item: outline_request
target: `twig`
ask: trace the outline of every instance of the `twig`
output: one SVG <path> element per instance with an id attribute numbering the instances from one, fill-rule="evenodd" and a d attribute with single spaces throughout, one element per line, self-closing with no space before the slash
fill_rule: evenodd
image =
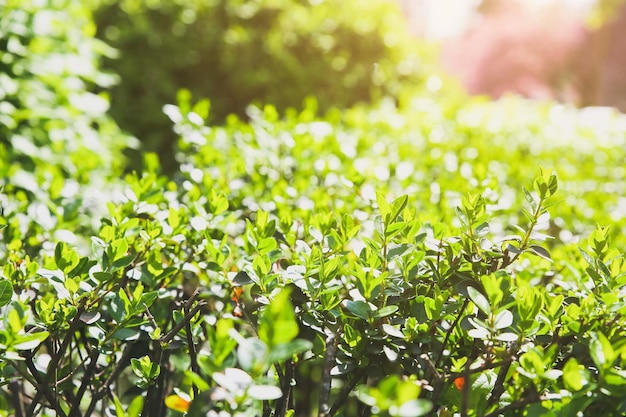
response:
<path id="1" fill-rule="evenodd" d="M 319 417 L 324 417 L 328 416 L 330 394 L 332 386 L 332 380 L 331 371 L 334 366 L 336 361 L 337 343 L 336 337 L 334 334 L 330 334 L 326 339 L 326 352 L 323 365 L 321 387 L 319 399 L 318 413 Z"/>
<path id="2" fill-rule="evenodd" d="M 511 403 L 496 410 L 490 413 L 485 415 L 484 417 L 497 417 L 504 414 L 509 411 L 518 409 L 523 407 L 527 405 L 542 401 L 549 399 L 545 396 L 538 396 L 536 392 L 532 392 L 535 394 L 516 402 Z"/>
<path id="3" fill-rule="evenodd" d="M 22 392 L 22 385 L 18 379 L 14 378 L 9 384 L 9 388 L 12 394 L 12 399 L 15 411 L 15 417 L 26 417 L 26 412 L 23 393 Z"/>
<path id="4" fill-rule="evenodd" d="M 42 396 L 45 396 L 51 404 L 58 416 L 66 417 L 67 415 L 61 407 L 58 401 L 48 388 L 48 386 L 53 376 L 55 375 L 61 360 L 67 349 L 72 339 L 74 334 L 81 322 L 80 317 L 84 311 L 85 307 L 81 304 L 78 308 L 74 317 L 71 322 L 69 327 L 61 344 L 54 354 L 53 354 L 43 379 L 39 385 L 38 383 L 36 395 L 29 407 L 27 415 L 32 416 L 36 407 Z"/>
<path id="5" fill-rule="evenodd" d="M 191 320 L 195 314 L 203 308 L 206 304 L 205 300 L 201 300 L 187 313 L 185 315 L 183 319 L 178 323 L 166 334 L 162 336 L 159 340 L 160 343 L 166 344 L 170 342 L 178 333 L 181 329 L 185 327 L 187 322 Z"/>
<path id="6" fill-rule="evenodd" d="M 358 371 L 353 378 L 344 388 L 335 401 L 327 414 L 328 417 L 331 417 L 335 415 L 339 409 L 343 406 L 347 399 L 349 395 L 357 384 L 363 377 L 364 375 L 362 371 Z"/>
<path id="7" fill-rule="evenodd" d="M 92 382 L 93 376 L 97 366 L 97 360 L 99 355 L 98 348 L 94 347 L 90 353 L 89 358 L 90 362 L 84 373 L 82 382 L 77 392 L 73 402 L 70 409 L 69 417 L 80 417 L 80 404 L 83 397 L 86 391 L 88 385 Z"/>
<path id="8" fill-rule="evenodd" d="M 435 361 L 435 369 L 437 365 L 438 366 L 442 358 L 447 344 L 452 333 L 457 326 L 470 300 L 469 297 L 466 297 L 462 306 L 454 322 L 448 329 L 444 338 L 441 349 L 437 358 Z"/>
<path id="9" fill-rule="evenodd" d="M 474 360 L 475 355 L 476 351 L 476 339 L 472 344 L 472 349 L 467 359 L 462 377 L 463 377 L 464 382 L 462 390 L 461 413 L 461 417 L 467 417 L 469 408 L 470 400 L 470 375 L 472 374 L 471 365 Z"/>
<path id="10" fill-rule="evenodd" d="M 186 321 L 186 330 L 187 342 L 189 353 L 191 365 L 191 371 L 198 375 L 200 373 L 199 368 L 197 361 L 197 355 L 193 338 L 191 325 L 190 321 Z M 195 383 L 192 383 L 192 388 L 195 399 L 199 395 L 199 390 Z M 188 309 L 184 311 L 188 314 Z"/>
<path id="11" fill-rule="evenodd" d="M 109 392 L 113 382 L 126 366 L 128 366 L 128 360 L 132 352 L 132 349 L 136 342 L 127 344 L 119 360 L 115 364 L 113 370 L 104 383 L 93 395 L 91 401 L 85 414 L 85 416 L 90 416 L 94 411 L 97 403 Z"/>

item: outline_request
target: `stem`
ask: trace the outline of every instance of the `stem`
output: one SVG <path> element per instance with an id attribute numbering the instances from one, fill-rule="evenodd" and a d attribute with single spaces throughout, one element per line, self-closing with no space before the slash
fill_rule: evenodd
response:
<path id="1" fill-rule="evenodd" d="M 497 417 L 505 414 L 506 412 L 514 410 L 519 409 L 527 405 L 539 402 L 548 399 L 542 396 L 538 396 L 536 392 L 533 392 L 530 396 L 519 401 L 511 403 L 496 410 L 490 413 L 485 415 L 484 417 Z"/>
<path id="2" fill-rule="evenodd" d="M 20 379 L 14 378 L 9 384 L 9 389 L 12 394 L 12 400 L 15 411 L 15 417 L 26 417 L 26 412 L 24 399 L 22 391 L 22 385 L 19 380 Z"/>
<path id="3" fill-rule="evenodd" d="M 183 319 L 171 329 L 168 333 L 164 335 L 160 338 L 159 342 L 165 344 L 169 343 L 178 333 L 182 329 L 183 329 L 196 313 L 202 309 L 206 304 L 205 302 L 201 300 L 189 311 L 185 315 Z"/>
<path id="4" fill-rule="evenodd" d="M 471 364 L 474 360 L 475 353 L 476 349 L 476 341 L 475 339 L 472 345 L 472 350 L 465 364 L 464 372 L 463 373 L 464 383 L 462 391 L 461 410 L 461 417 L 468 417 L 468 414 L 470 402 L 470 386 Z"/>
<path id="5" fill-rule="evenodd" d="M 98 402 L 106 396 L 114 382 L 113 382 L 122 371 L 128 364 L 132 349 L 136 342 L 134 342 L 126 345 L 120 359 L 116 362 L 112 371 L 104 383 L 93 395 L 85 416 L 89 416 L 93 413 Z"/>
<path id="6" fill-rule="evenodd" d="M 191 369 L 197 376 L 200 373 L 197 361 L 197 355 L 193 338 L 191 326 L 191 322 L 186 322 L 186 333 L 190 359 L 191 363 Z M 192 387 L 194 398 L 198 397 L 199 392 L 198 387 L 193 382 Z M 187 313 L 189 312 L 186 308 L 185 312 Z"/>
<path id="7" fill-rule="evenodd" d="M 361 372 L 358 372 L 350 382 L 346 385 L 333 404 L 331 408 L 327 414 L 328 417 L 331 417 L 335 415 L 339 409 L 343 406 L 347 399 L 349 395 L 357 384 L 363 377 L 365 375 Z"/>
<path id="8" fill-rule="evenodd" d="M 525 249 L 529 243 L 531 235 L 537 223 L 538 218 L 539 218 L 544 200 L 540 198 L 537 206 L 533 214 L 533 219 L 530 223 L 529 227 L 520 245 L 519 252 L 514 255 L 509 262 L 509 265 L 513 263 L 518 259 Z"/>
<path id="9" fill-rule="evenodd" d="M 82 382 L 71 405 L 69 417 L 80 417 L 80 404 L 88 386 L 92 380 L 95 371 L 97 366 L 97 360 L 99 355 L 98 348 L 94 347 L 91 352 L 89 356 L 90 362 L 84 373 Z"/>
<path id="10" fill-rule="evenodd" d="M 84 305 L 79 306 L 75 315 L 71 322 L 69 327 L 61 344 L 52 356 L 44 377 L 40 384 L 36 387 L 37 391 L 33 400 L 29 407 L 27 415 L 32 416 L 37 405 L 43 396 L 45 396 L 55 410 L 58 416 L 66 417 L 66 414 L 60 405 L 56 396 L 52 394 L 48 388 L 52 378 L 56 374 L 62 358 L 65 354 L 75 332 L 78 328 L 81 322 L 80 317 L 84 311 Z"/>
<path id="11" fill-rule="evenodd" d="M 435 362 L 435 367 L 439 366 L 439 364 L 443 356 L 443 354 L 452 332 L 456 327 L 459 323 L 463 314 L 469 303 L 469 298 L 465 298 L 464 302 L 455 320 L 446 332 L 446 334 L 440 351 Z"/>
<path id="12" fill-rule="evenodd" d="M 330 334 L 326 340 L 326 351 L 323 368 L 318 410 L 318 417 L 324 417 L 328 416 L 330 394 L 332 386 L 332 380 L 331 371 L 335 364 L 337 348 L 337 342 L 335 334 Z"/>

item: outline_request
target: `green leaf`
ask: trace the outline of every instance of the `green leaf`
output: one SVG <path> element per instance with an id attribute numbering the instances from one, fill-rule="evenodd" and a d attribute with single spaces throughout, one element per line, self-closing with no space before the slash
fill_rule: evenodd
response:
<path id="1" fill-rule="evenodd" d="M 268 253 L 275 249 L 277 246 L 276 240 L 272 237 L 267 237 L 269 238 L 265 238 L 258 242 L 258 244 L 256 248 L 259 253 L 263 255 Z"/>
<path id="2" fill-rule="evenodd" d="M 381 308 L 377 310 L 375 310 L 372 316 L 374 318 L 382 318 L 390 315 L 398 311 L 399 307 L 396 305 L 389 305 Z"/>
<path id="3" fill-rule="evenodd" d="M 2 307 L 6 305 L 11 301 L 13 294 L 13 288 L 11 284 L 8 280 L 4 279 L 0 279 L 0 307 Z"/>
<path id="4" fill-rule="evenodd" d="M 303 339 L 295 339 L 289 342 L 275 345 L 269 353 L 268 362 L 274 363 L 284 361 L 296 355 L 303 353 L 312 349 L 313 347 L 313 343 L 307 340 Z"/>
<path id="5" fill-rule="evenodd" d="M 415 400 L 410 400 L 402 404 L 398 409 L 396 415 L 399 417 L 417 417 L 425 415 L 429 413 L 433 407 L 433 404 L 429 400 L 423 399 L 413 399 Z"/>
<path id="6" fill-rule="evenodd" d="M 488 222 L 483 222 L 478 226 L 474 229 L 474 233 L 477 238 L 483 237 L 484 236 L 488 234 L 490 230 L 490 226 Z"/>
<path id="7" fill-rule="evenodd" d="M 238 271 L 232 281 L 232 284 L 236 286 L 241 286 L 253 283 L 254 281 L 250 278 L 249 274 L 244 271 Z"/>
<path id="8" fill-rule="evenodd" d="M 128 266 L 132 263 L 136 256 L 132 255 L 126 255 L 128 256 L 123 256 L 115 261 L 111 264 L 112 269 L 110 270 L 115 271 L 126 268 Z"/>
<path id="9" fill-rule="evenodd" d="M 281 389 L 275 386 L 267 385 L 253 385 L 248 389 L 247 394 L 252 398 L 258 400 L 274 400 L 282 397 L 283 395 Z"/>
<path id="10" fill-rule="evenodd" d="M 404 339 L 405 337 L 404 333 L 397 328 L 389 324 L 385 323 L 383 325 L 382 323 L 382 328 L 385 333 L 391 336 L 399 338 Z"/>
<path id="11" fill-rule="evenodd" d="M 467 289 L 468 295 L 471 300 L 484 314 L 489 315 L 491 314 L 491 307 L 487 299 L 479 290 L 472 286 L 468 286 Z"/>
<path id="12" fill-rule="evenodd" d="M 385 232 L 385 236 L 386 238 L 390 238 L 394 236 L 403 230 L 406 226 L 407 225 L 403 222 L 396 222 L 398 223 L 393 223 L 386 227 Z"/>
<path id="13" fill-rule="evenodd" d="M 496 329 L 500 330 L 508 327 L 512 325 L 513 321 L 513 314 L 508 310 L 503 310 L 499 313 L 498 313 L 494 321 L 494 325 Z"/>
<path id="14" fill-rule="evenodd" d="M 583 249 L 579 247 L 578 246 L 579 251 L 581 254 L 583 258 L 589 265 L 594 265 L 595 263 L 593 259 L 589 253 Z"/>
<path id="15" fill-rule="evenodd" d="M 345 305 L 348 310 L 353 314 L 358 317 L 365 320 L 369 320 L 372 310 L 368 303 L 360 300 L 356 301 L 348 300 Z"/>
<path id="16" fill-rule="evenodd" d="M 128 407 L 127 412 L 127 417 L 139 417 L 143 409 L 144 401 L 144 400 L 143 396 L 139 395 L 138 394 L 131 402 Z"/>
<path id="17" fill-rule="evenodd" d="M 382 192 L 378 191 L 376 193 L 377 206 L 378 204 L 380 214 L 383 219 L 386 219 L 387 217 L 391 212 L 391 208 Z"/>
<path id="18" fill-rule="evenodd" d="M 271 266 L 271 262 L 267 255 L 260 255 L 255 257 L 253 261 L 252 266 L 254 270 L 260 278 L 262 278 L 267 275 L 270 271 Z"/>
<path id="19" fill-rule="evenodd" d="M 128 414 L 125 412 L 123 407 L 120 401 L 117 396 L 113 393 L 112 392 L 112 396 L 115 407 L 117 417 L 128 417 Z"/>
<path id="20" fill-rule="evenodd" d="M 258 332 L 259 338 L 271 348 L 283 343 L 287 343 L 294 339 L 298 334 L 299 330 L 295 317 L 293 307 L 290 301 L 290 291 L 284 288 L 270 303 L 264 310 L 261 317 Z"/>
<path id="21" fill-rule="evenodd" d="M 550 254 L 549 251 L 542 247 L 537 245 L 531 245 L 528 249 L 530 252 L 542 258 L 551 262 L 552 262 L 552 259 Z"/>
<path id="22" fill-rule="evenodd" d="M 65 273 L 67 273 L 76 267 L 77 267 L 80 261 L 78 254 L 71 248 L 63 242 L 59 242 L 55 247 L 55 255 L 54 253 L 55 262 L 58 268 Z"/>
<path id="23" fill-rule="evenodd" d="M 225 195 L 221 193 L 217 193 L 214 189 L 211 193 L 210 207 L 212 214 L 216 216 L 226 211 L 229 207 L 229 202 Z"/>
<path id="24" fill-rule="evenodd" d="M 168 215 L 168 222 L 172 229 L 176 229 L 179 225 L 180 223 L 180 219 L 178 211 L 172 207 L 170 207 Z"/>
<path id="25" fill-rule="evenodd" d="M 108 262 L 113 263 L 118 260 L 125 256 L 128 249 L 128 242 L 123 238 L 114 240 L 109 247 L 110 251 L 109 256 L 110 258 Z"/>
<path id="26" fill-rule="evenodd" d="M 610 342 L 602 332 L 594 332 L 591 336 L 589 347 L 590 354 L 594 362 L 599 369 L 606 369 L 611 367 L 615 358 L 615 352 Z"/>
<path id="27" fill-rule="evenodd" d="M 141 296 L 139 305 L 141 308 L 146 307 L 150 307 L 158 297 L 159 292 L 157 291 L 152 291 L 147 293 L 143 293 Z"/>
<path id="28" fill-rule="evenodd" d="M 585 368 L 580 365 L 576 359 L 572 357 L 566 363 L 563 369 L 563 381 L 565 388 L 573 392 L 576 392 L 581 390 L 587 382 L 583 377 L 581 371 Z"/>
<path id="29" fill-rule="evenodd" d="M 47 339 L 49 335 L 49 331 L 42 331 L 34 333 L 22 334 L 16 336 L 13 342 L 13 348 L 17 350 L 31 350 L 37 348 L 41 343 Z"/>
<path id="30" fill-rule="evenodd" d="M 140 358 L 131 358 L 131 367 L 133 371 L 138 377 L 146 379 L 148 381 L 152 381 L 156 379 L 160 373 L 160 367 L 157 363 L 153 363 L 148 355 L 146 355 Z"/>
<path id="31" fill-rule="evenodd" d="M 408 201 L 408 195 L 404 195 L 400 197 L 399 197 L 392 202 L 391 207 L 391 222 L 395 222 L 400 214 L 404 209 L 407 205 Z"/>
<path id="32" fill-rule="evenodd" d="M 394 258 L 402 256 L 408 252 L 412 249 L 413 249 L 413 245 L 409 244 L 398 244 L 396 245 L 390 245 L 387 254 L 387 259 L 388 261 L 394 259 Z"/>
<path id="33" fill-rule="evenodd" d="M 118 330 L 112 335 L 113 338 L 118 340 L 127 341 L 137 340 L 140 336 L 140 332 L 137 330 L 129 328 L 122 328 Z"/>

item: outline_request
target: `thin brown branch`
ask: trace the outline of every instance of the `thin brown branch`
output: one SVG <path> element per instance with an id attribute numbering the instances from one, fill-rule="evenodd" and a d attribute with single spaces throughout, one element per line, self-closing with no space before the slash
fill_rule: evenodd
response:
<path id="1" fill-rule="evenodd" d="M 323 365 L 321 385 L 319 400 L 318 412 L 319 417 L 325 417 L 328 415 L 330 394 L 332 386 L 332 380 L 331 371 L 334 366 L 336 361 L 337 343 L 336 336 L 332 334 L 326 338 L 326 352 Z"/>
<path id="2" fill-rule="evenodd" d="M 357 371 L 353 378 L 344 388 L 336 399 L 329 411 L 328 410 L 327 416 L 330 417 L 334 416 L 345 403 L 349 395 L 363 377 L 364 375 L 361 371 Z"/>
<path id="3" fill-rule="evenodd" d="M 88 386 L 91 384 L 97 365 L 97 360 L 99 355 L 98 348 L 94 347 L 91 352 L 89 356 L 89 360 L 90 362 L 83 375 L 82 382 L 72 403 L 70 410 L 69 417 L 80 417 L 80 404 Z"/>
<path id="4" fill-rule="evenodd" d="M 14 378 L 9 384 L 9 389 L 12 395 L 12 400 L 15 411 L 15 417 L 27 417 L 26 413 L 25 402 L 23 393 L 22 389 L 22 385 L 18 378 Z"/>
<path id="5" fill-rule="evenodd" d="M 186 325 L 201 309 L 206 305 L 205 301 L 201 300 L 187 313 L 185 314 L 184 318 L 171 329 L 168 333 L 164 335 L 160 338 L 159 342 L 165 344 L 169 343 Z"/>
<path id="6" fill-rule="evenodd" d="M 61 359 L 65 354 L 70 343 L 81 322 L 80 317 L 86 308 L 82 304 L 78 309 L 67 330 L 64 338 L 60 346 L 53 354 L 45 374 L 41 382 L 36 386 L 37 392 L 28 410 L 28 415 L 32 416 L 37 405 L 41 400 L 44 395 L 58 415 L 56 416 L 66 417 L 67 415 L 60 405 L 57 397 L 53 394 L 49 388 L 53 376 L 57 375 L 58 368 L 61 363 Z"/>

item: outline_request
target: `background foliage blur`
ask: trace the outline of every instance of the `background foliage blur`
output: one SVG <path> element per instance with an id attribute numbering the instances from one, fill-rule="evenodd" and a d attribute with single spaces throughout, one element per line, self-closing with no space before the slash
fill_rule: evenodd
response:
<path id="1" fill-rule="evenodd" d="M 384 96 L 399 98 L 404 90 L 421 83 L 435 59 L 433 51 L 416 42 L 409 34 L 397 3 L 383 0 L 346 0 L 338 1 L 288 0 L 254 1 L 248 0 L 104 1 L 95 14 L 99 37 L 119 50 L 119 58 L 106 60 L 106 68 L 120 75 L 120 84 L 112 90 L 112 114 L 121 126 L 139 137 L 149 150 L 158 151 L 169 169 L 173 165 L 172 151 L 175 138 L 169 121 L 160 109 L 165 103 L 176 103 L 176 91 L 181 88 L 191 89 L 194 95 L 211 99 L 210 122 L 221 123 L 229 113 L 244 116 L 249 103 L 272 103 L 281 113 L 288 107 L 301 108 L 306 96 L 316 96 L 320 112 L 332 107 L 345 108 L 360 102 L 371 102 Z"/>
<path id="2" fill-rule="evenodd" d="M 524 313 L 519 329 L 546 351 L 510 352 L 510 333 L 497 344 L 518 374 L 501 373 L 520 408 L 542 398 L 563 398 L 554 408 L 585 409 L 591 403 L 594 416 L 610 408 L 624 410 L 624 266 L 619 250 L 608 251 L 609 230 L 623 248 L 626 199 L 621 149 L 625 147 L 626 115 L 599 108 L 579 109 L 548 102 L 504 98 L 498 101 L 469 98 L 437 72 L 433 50 L 409 36 L 396 4 L 389 1 L 138 1 L 0 0 L 0 306 L 8 312 L 0 324 L 0 387 L 16 380 L 15 368 L 43 376 L 42 382 L 24 379 L 22 388 L 42 388 L 33 401 L 26 397 L 32 415 L 39 401 L 44 407 L 60 398 L 77 410 L 90 378 L 96 375 L 104 403 L 112 385 L 100 375 L 115 374 L 120 363 L 118 349 L 107 350 L 105 362 L 98 360 L 100 343 L 119 348 L 129 333 L 118 334 L 144 322 L 143 283 L 154 303 L 157 292 L 170 288 L 154 309 L 158 321 L 150 335 L 146 329 L 130 332 L 155 341 L 152 352 L 160 352 L 179 311 L 172 301 L 187 297 L 185 284 L 201 284 L 210 293 L 212 321 L 234 319 L 235 307 L 241 307 L 231 291 L 238 269 L 257 278 L 236 283 L 259 287 L 245 293 L 249 306 L 292 280 L 305 278 L 290 266 L 300 266 L 317 282 L 340 275 L 340 286 L 300 288 L 314 295 L 309 324 L 321 329 L 327 312 L 345 301 L 361 301 L 331 316 L 328 330 L 340 315 L 350 336 L 342 342 L 345 353 L 367 372 L 395 375 L 379 398 L 388 404 L 397 384 L 396 367 L 386 366 L 402 355 L 411 374 L 420 350 L 452 359 L 423 379 L 448 383 L 475 359 L 475 338 L 489 342 L 482 345 L 490 359 L 495 338 L 515 321 L 504 298 L 520 296 L 518 306 L 550 302 L 550 325 L 544 326 L 544 314 Z M 448 293 L 455 281 L 440 280 L 439 272 L 472 272 L 472 282 L 515 259 L 532 239 L 546 240 L 546 246 L 528 246 L 538 259 L 525 261 L 513 273 L 536 291 L 510 290 L 493 281 L 502 315 L 469 295 L 490 321 L 452 334 L 470 298 Z M 534 166 L 556 167 L 563 200 L 545 217 L 530 192 L 520 193 Z M 152 153 L 145 156 L 146 171 L 121 177 L 122 171 L 141 168 L 134 159 L 126 163 L 121 151 L 135 142 L 119 128 L 115 120 L 142 140 L 144 149 L 158 150 L 172 174 L 175 154 L 181 169 L 169 179 Z M 128 366 L 113 386 L 123 393 L 129 382 L 150 385 L 155 374 L 148 355 L 146 366 Z M 221 331 L 223 358 L 241 362 L 242 370 L 256 365 L 250 360 L 259 345 L 248 343 L 236 359 L 232 344 L 246 342 Z M 328 342 L 319 338 L 299 385 L 307 396 L 319 369 Z M 472 396 L 482 401 L 502 383 L 488 362 L 483 376 L 490 379 L 489 386 L 477 378 L 471 383 Z M 436 404 L 440 393 L 449 407 L 466 407 L 458 387 L 443 385 L 429 398 Z M 207 353 L 202 378 L 218 383 L 219 373 L 236 362 L 213 363 L 221 356 Z M 386 195 L 408 194 L 414 210 L 390 216 Z M 391 294 L 401 306 L 354 308 L 367 305 L 350 293 L 358 287 L 377 304 Z M 183 343 L 171 362 L 177 384 L 190 366 Z M 95 296 L 98 325 L 81 317 L 74 304 Z M 90 327 L 92 341 L 82 338 L 49 356 L 61 339 L 71 341 L 75 325 Z M 384 282 L 392 263 L 415 275 L 393 276 L 392 294 L 375 287 Z M 377 333 L 381 318 L 397 313 L 389 323 L 403 327 L 408 314 L 418 317 L 398 335 L 400 327 Z M 8 417 L 16 395 L 0 391 L 0 417 Z M 490 55 L 497 74 L 506 73 L 505 55 Z M 597 260 L 577 249 L 588 235 Z M 136 399 L 122 398 L 115 408 L 136 409 Z M 63 396 L 41 397 L 62 381 Z M 364 230 L 356 245 L 343 250 L 360 227 Z M 498 216 L 490 225 L 482 220 L 486 210 Z M 468 192 L 480 197 L 480 205 L 460 196 Z M 422 287 L 421 300 L 403 291 Z M 146 393 L 146 407 L 162 407 Z M 496 326 L 497 317 L 508 317 L 509 325 Z M 267 338 L 266 353 L 279 344 Z M 269 103 L 262 108 L 248 107 L 249 102 Z M 535 215 L 520 209 L 528 201 Z M 440 266 L 443 242 L 447 266 Z M 15 300 L 23 289 L 37 290 Z M 123 287 L 132 287 L 132 304 Z M 44 370 L 23 364 L 48 364 Z M 257 382 L 265 383 L 265 367 Z"/>

